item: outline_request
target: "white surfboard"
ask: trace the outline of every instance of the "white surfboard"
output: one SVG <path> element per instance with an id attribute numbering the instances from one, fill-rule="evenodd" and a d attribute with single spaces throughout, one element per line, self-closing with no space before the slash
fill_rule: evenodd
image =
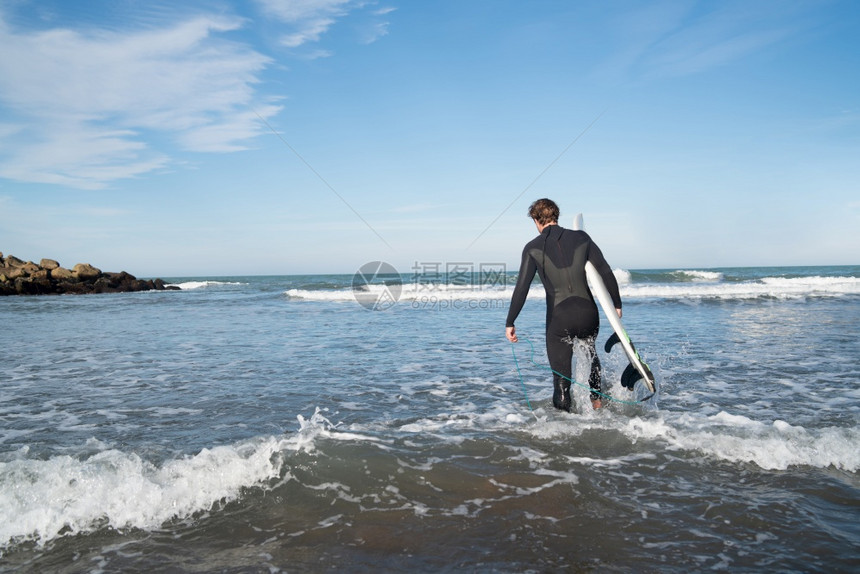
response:
<path id="1" fill-rule="evenodd" d="M 585 269 L 592 293 L 598 301 L 616 336 L 607 341 L 605 349 L 607 353 L 616 342 L 620 342 L 630 364 L 621 376 L 622 384 L 632 390 L 634 382 L 641 378 L 650 392 L 654 393 L 656 388 L 655 378 L 647 364 L 641 359 L 625 329 L 616 311 L 610 295 L 599 273 L 591 262 L 586 262 Z M 581 213 L 574 218 L 573 230 L 584 230 L 583 217 Z"/>

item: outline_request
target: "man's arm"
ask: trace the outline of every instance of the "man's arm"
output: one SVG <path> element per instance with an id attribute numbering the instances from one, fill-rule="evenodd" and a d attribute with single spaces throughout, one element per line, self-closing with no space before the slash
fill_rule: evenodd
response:
<path id="1" fill-rule="evenodd" d="M 516 284 L 512 296 L 506 321 L 506 336 L 512 342 L 516 342 L 516 336 L 514 326 L 514 322 L 522 309 L 526 300 L 531 283 L 534 278 L 537 269 L 534 261 L 529 254 L 528 245 L 523 250 L 521 263 Z"/>

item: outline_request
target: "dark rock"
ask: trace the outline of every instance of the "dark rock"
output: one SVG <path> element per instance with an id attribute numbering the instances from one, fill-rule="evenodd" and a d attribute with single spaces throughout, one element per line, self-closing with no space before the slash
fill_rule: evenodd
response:
<path id="1" fill-rule="evenodd" d="M 38 269 L 29 275 L 30 279 L 35 282 L 42 282 L 49 281 L 51 276 L 50 270 L 42 268 L 44 269 Z"/>
<path id="2" fill-rule="evenodd" d="M 25 262 L 11 255 L 4 257 L 0 251 L 0 296 L 11 295 L 75 294 L 98 293 L 110 293 L 155 290 L 178 290 L 178 287 L 165 285 L 162 279 L 148 280 L 141 280 L 124 271 L 117 273 L 103 272 L 89 264 L 79 263 L 70 270 L 61 266 L 57 261 L 50 259 L 41 259 L 39 266 L 32 262 Z"/>
<path id="3" fill-rule="evenodd" d="M 19 276 L 14 283 L 16 293 L 20 295 L 30 295 L 41 294 L 41 290 L 40 285 Z"/>
<path id="4" fill-rule="evenodd" d="M 58 293 L 71 294 L 83 294 L 92 293 L 92 286 L 88 284 L 79 282 L 65 282 L 57 285 Z"/>
<path id="5" fill-rule="evenodd" d="M 109 278 L 105 277 L 100 277 L 96 279 L 92 285 L 93 292 L 98 293 L 105 293 L 116 292 L 116 288 Z"/>
<path id="6" fill-rule="evenodd" d="M 102 274 L 101 270 L 94 267 L 89 264 L 79 263 L 74 266 L 72 270 L 76 277 L 82 281 L 95 280 L 99 278 Z"/>
<path id="7" fill-rule="evenodd" d="M 8 267 L 5 274 L 9 280 L 13 280 L 27 275 L 26 271 L 24 270 L 23 266 L 16 266 L 14 267 Z"/>
<path id="8" fill-rule="evenodd" d="M 18 267 L 24 264 L 24 261 L 21 260 L 12 255 L 10 255 L 5 258 L 5 267 Z"/>
<path id="9" fill-rule="evenodd" d="M 68 269 L 62 267 L 58 267 L 51 270 L 51 278 L 58 281 L 69 281 L 74 279 L 74 275 L 72 271 Z"/>

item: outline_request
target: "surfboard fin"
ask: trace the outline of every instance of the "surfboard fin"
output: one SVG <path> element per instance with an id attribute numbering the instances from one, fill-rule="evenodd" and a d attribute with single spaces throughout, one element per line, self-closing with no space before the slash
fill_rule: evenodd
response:
<path id="1" fill-rule="evenodd" d="M 643 378 L 641 373 L 636 369 L 632 363 L 626 367 L 621 376 L 621 382 L 622 386 L 628 389 L 633 390 L 636 381 Z"/>
<path id="2" fill-rule="evenodd" d="M 604 349 L 606 353 L 610 353 L 612 347 L 616 344 L 620 342 L 620 338 L 619 338 L 618 334 L 613 332 L 611 336 L 607 340 L 605 344 Z"/>
<path id="3" fill-rule="evenodd" d="M 616 344 L 621 342 L 618 334 L 614 332 L 607 340 L 604 347 L 605 352 L 610 353 L 612 347 Z M 631 347 L 635 353 L 636 351 L 634 343 L 628 339 Z"/>

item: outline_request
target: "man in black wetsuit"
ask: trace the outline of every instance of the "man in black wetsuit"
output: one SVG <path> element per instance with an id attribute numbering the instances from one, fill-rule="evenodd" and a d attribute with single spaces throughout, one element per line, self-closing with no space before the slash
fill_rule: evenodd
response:
<path id="1" fill-rule="evenodd" d="M 601 366 L 596 352 L 595 341 L 599 326 L 598 310 L 587 283 L 584 263 L 590 261 L 601 276 L 611 296 L 618 316 L 622 316 L 622 305 L 617 281 L 599 248 L 584 231 L 569 230 L 558 226 L 559 207 L 550 199 L 539 199 L 530 206 L 528 215 L 533 219 L 540 235 L 524 246 L 518 278 L 512 297 L 506 323 L 506 336 L 513 344 L 518 341 L 514 323 L 524 304 L 534 275 L 538 273 L 546 291 L 547 312 L 546 319 L 546 342 L 548 358 L 553 372 L 554 386 L 553 403 L 556 408 L 570 412 L 571 406 L 571 385 L 573 345 L 577 340 L 583 343 L 591 361 L 589 384 L 593 391 L 601 390 Z M 601 396 L 592 391 L 590 396 L 594 410 L 602 407 Z"/>

